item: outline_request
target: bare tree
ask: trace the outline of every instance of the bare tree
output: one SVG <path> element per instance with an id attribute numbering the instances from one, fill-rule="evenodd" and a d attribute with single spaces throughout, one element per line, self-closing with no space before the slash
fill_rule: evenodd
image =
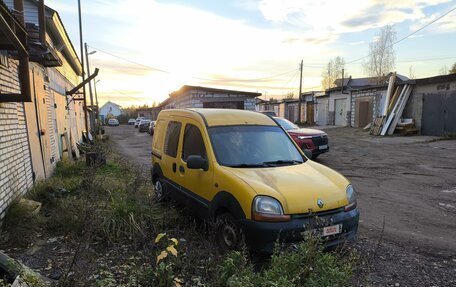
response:
<path id="1" fill-rule="evenodd" d="M 452 67 L 449 71 L 448 74 L 456 74 L 456 63 L 454 63 Z"/>
<path id="2" fill-rule="evenodd" d="M 409 68 L 409 79 L 414 79 L 416 78 L 415 74 L 415 70 L 412 64 Z"/>
<path id="3" fill-rule="evenodd" d="M 335 81 L 342 78 L 342 69 L 344 69 L 345 63 L 345 61 L 343 57 L 341 57 L 337 56 L 329 61 L 326 68 L 322 70 L 322 81 L 321 83 L 323 91 L 325 89 L 331 88 L 336 86 Z M 347 74 L 346 72 L 345 70 L 345 74 Z"/>
<path id="4" fill-rule="evenodd" d="M 294 94 L 295 93 L 291 92 L 287 94 L 285 98 L 288 99 L 293 99 L 294 98 Z"/>
<path id="5" fill-rule="evenodd" d="M 448 73 L 448 69 L 446 65 L 442 65 L 439 70 L 439 75 L 447 75 Z"/>
<path id="6" fill-rule="evenodd" d="M 396 40 L 396 32 L 393 26 L 387 25 L 382 29 L 373 42 L 369 44 L 369 53 L 368 58 L 363 65 L 366 72 L 369 76 L 376 77 L 380 78 L 386 74 L 394 70 L 395 66 L 395 59 L 396 59 L 394 47 L 393 46 Z"/>

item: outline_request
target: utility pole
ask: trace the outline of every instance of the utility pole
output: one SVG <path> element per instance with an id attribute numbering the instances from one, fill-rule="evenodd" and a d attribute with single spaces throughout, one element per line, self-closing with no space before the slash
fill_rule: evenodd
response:
<path id="1" fill-rule="evenodd" d="M 96 104 L 97 110 L 97 118 L 98 120 L 99 110 L 99 105 L 98 100 L 96 87 L 96 83 L 100 81 L 101 80 L 96 80 L 98 81 L 94 81 L 94 91 Z"/>
<path id="2" fill-rule="evenodd" d="M 329 66 L 328 67 L 328 89 L 332 88 L 331 87 L 331 70 Z"/>
<path id="3" fill-rule="evenodd" d="M 301 96 L 302 90 L 302 83 L 303 65 L 303 60 L 301 60 L 300 67 L 300 76 L 299 89 L 298 100 L 299 98 L 298 111 L 298 120 L 300 124 L 302 122 L 301 117 L 301 112 L 302 100 Z"/>
<path id="4" fill-rule="evenodd" d="M 88 83 L 89 87 L 90 102 L 90 106 L 92 110 L 92 112 L 90 116 L 91 126 L 92 130 L 95 126 L 95 122 L 94 108 L 93 95 L 92 91 L 91 82 Z M 90 71 L 89 58 L 88 47 L 87 43 L 84 43 L 85 51 L 86 62 L 87 68 L 87 76 L 90 77 Z"/>
<path id="5" fill-rule="evenodd" d="M 83 38 L 82 27 L 81 5 L 81 0 L 78 0 L 78 8 L 79 24 L 80 44 L 81 68 L 82 66 L 82 79 L 83 83 L 85 81 L 84 60 Z M 89 141 L 89 135 L 88 137 L 89 131 L 89 127 L 87 117 L 88 119 L 87 103 L 85 85 L 83 85 L 83 89 L 84 109 L 85 125 L 87 141 Z"/>
<path id="6" fill-rule="evenodd" d="M 99 115 L 99 107 L 97 93 L 96 84 L 101 80 L 94 80 L 94 90 L 96 105 L 96 116 L 99 127 L 99 129 L 98 129 L 100 137 L 101 137 L 101 123 Z"/>

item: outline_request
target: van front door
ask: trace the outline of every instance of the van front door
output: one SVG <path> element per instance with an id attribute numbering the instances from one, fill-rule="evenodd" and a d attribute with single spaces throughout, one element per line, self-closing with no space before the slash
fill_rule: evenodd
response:
<path id="1" fill-rule="evenodd" d="M 210 200 L 212 200 L 214 191 L 213 182 L 213 166 L 207 152 L 208 140 L 202 132 L 202 128 L 198 122 L 189 119 L 185 124 L 181 152 L 178 160 L 177 175 L 178 184 L 181 186 L 181 191 L 187 198 L 189 207 L 201 217 L 208 217 L 208 209 Z M 191 169 L 187 168 L 187 158 L 192 155 L 202 156 L 208 163 L 207 170 L 199 169 Z"/>

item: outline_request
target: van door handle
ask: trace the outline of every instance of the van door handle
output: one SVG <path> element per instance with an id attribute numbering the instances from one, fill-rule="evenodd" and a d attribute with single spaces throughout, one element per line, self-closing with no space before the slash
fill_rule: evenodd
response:
<path id="1" fill-rule="evenodd" d="M 173 163 L 172 168 L 173 172 L 176 172 L 176 167 L 177 167 L 176 163 Z"/>
<path id="2" fill-rule="evenodd" d="M 185 171 L 184 167 L 181 165 L 179 167 L 179 171 L 182 173 L 186 172 Z"/>

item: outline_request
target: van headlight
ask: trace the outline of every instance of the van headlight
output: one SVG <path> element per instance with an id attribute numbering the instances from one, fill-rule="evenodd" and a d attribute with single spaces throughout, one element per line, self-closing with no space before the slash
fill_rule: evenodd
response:
<path id="1" fill-rule="evenodd" d="M 252 219 L 258 221 L 267 221 L 271 222 L 286 221 L 290 221 L 290 215 L 284 215 L 282 206 L 278 200 L 268 196 L 257 196 L 254 200 L 252 206 Z"/>
<path id="2" fill-rule="evenodd" d="M 347 186 L 346 191 L 348 203 L 348 205 L 344 208 L 346 212 L 347 211 L 353 210 L 357 206 L 356 193 L 352 185 L 351 184 Z"/>

